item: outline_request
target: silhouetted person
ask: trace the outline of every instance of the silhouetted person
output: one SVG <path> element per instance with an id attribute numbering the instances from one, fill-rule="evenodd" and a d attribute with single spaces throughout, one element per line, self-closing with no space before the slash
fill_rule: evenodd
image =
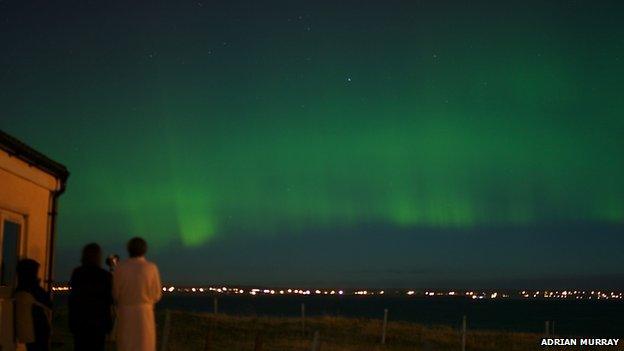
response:
<path id="1" fill-rule="evenodd" d="M 127 247 L 130 258 L 122 261 L 117 265 L 113 274 L 113 293 L 117 306 L 117 322 L 116 329 L 117 351 L 156 351 L 156 332 L 154 314 L 154 304 L 160 300 L 162 291 L 161 283 L 158 268 L 154 263 L 147 261 L 144 257 L 147 251 L 147 243 L 141 238 L 135 237 L 128 242 Z"/>
<path id="2" fill-rule="evenodd" d="M 94 242 L 83 247 L 81 265 L 73 270 L 70 282 L 71 289 L 68 302 L 69 314 L 69 326 L 74 338 L 74 350 L 79 351 L 100 351 L 105 349 L 106 335 L 112 330 L 112 275 L 102 267 L 102 254 L 100 246 Z"/>
<path id="3" fill-rule="evenodd" d="M 37 261 L 30 259 L 23 259 L 18 262 L 16 269 L 17 277 L 17 286 L 15 292 L 15 302 L 16 332 L 18 341 L 25 343 L 28 351 L 46 351 L 50 350 L 51 318 L 51 300 L 49 295 L 40 285 L 40 280 L 38 277 L 38 273 L 40 265 Z"/>

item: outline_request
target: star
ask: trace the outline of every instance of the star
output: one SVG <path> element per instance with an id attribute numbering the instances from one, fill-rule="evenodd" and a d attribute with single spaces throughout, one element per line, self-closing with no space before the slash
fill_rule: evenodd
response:
<path id="1" fill-rule="evenodd" d="M 346 80 L 347 82 L 351 82 L 352 80 L 352 78 L 351 77 L 347 77 Z"/>

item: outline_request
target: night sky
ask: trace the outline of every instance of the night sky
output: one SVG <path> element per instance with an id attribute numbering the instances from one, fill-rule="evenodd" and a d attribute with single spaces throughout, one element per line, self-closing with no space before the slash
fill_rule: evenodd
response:
<path id="1" fill-rule="evenodd" d="M 151 244 L 149 256 L 159 263 L 165 281 L 181 283 L 217 282 L 247 284 L 426 287 L 622 287 L 624 283 L 624 9 L 620 1 L 503 2 L 399 1 L 191 1 L 129 2 L 70 1 L 59 3 L 5 0 L 0 2 L 0 127 L 67 166 L 72 173 L 61 203 L 57 252 L 57 279 L 66 279 L 79 260 L 80 247 L 95 240 L 108 251 L 124 254 L 124 244 L 132 235 L 144 236 Z"/>

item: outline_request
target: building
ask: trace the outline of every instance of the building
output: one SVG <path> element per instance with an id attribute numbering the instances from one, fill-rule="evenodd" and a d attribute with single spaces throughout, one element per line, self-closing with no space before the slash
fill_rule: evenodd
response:
<path id="1" fill-rule="evenodd" d="M 69 173 L 66 167 L 54 161 L 11 136 L 0 130 L 0 351 L 12 350 L 16 348 L 13 335 L 13 312 L 12 293 L 15 283 L 15 265 L 20 258 L 33 258 L 41 264 L 40 275 L 44 287 L 51 289 L 52 280 L 56 216 L 59 196 L 63 193 Z"/>

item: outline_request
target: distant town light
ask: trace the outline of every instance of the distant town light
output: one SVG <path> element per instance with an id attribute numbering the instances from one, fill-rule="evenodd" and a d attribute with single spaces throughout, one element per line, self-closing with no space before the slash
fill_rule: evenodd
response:
<path id="1" fill-rule="evenodd" d="M 459 291 L 455 290 L 443 291 L 426 291 L 422 292 L 426 297 L 451 296 L 459 298 L 467 297 L 473 300 L 490 299 L 506 299 L 510 298 L 529 299 L 539 299 L 600 300 L 620 300 L 624 299 L 624 292 L 620 291 L 613 291 L 593 290 L 589 291 L 573 290 L 541 290 L 531 291 L 527 290 L 511 291 L 497 291 L 493 290 L 477 291 Z M 170 293 L 174 292 L 183 293 L 200 293 L 209 292 L 221 294 L 243 294 L 247 291 L 252 296 L 259 294 L 276 295 L 292 294 L 305 295 L 344 295 L 365 296 L 388 295 L 406 295 L 411 296 L 418 295 L 418 292 L 414 290 L 390 291 L 380 290 L 376 291 L 360 290 L 347 291 L 343 290 L 325 290 L 317 289 L 309 290 L 295 289 L 291 288 L 287 289 L 251 288 L 247 290 L 236 287 L 176 287 L 172 285 L 162 287 L 162 291 Z M 52 291 L 60 293 L 69 291 L 72 288 L 68 285 L 58 285 L 52 287 Z"/>

